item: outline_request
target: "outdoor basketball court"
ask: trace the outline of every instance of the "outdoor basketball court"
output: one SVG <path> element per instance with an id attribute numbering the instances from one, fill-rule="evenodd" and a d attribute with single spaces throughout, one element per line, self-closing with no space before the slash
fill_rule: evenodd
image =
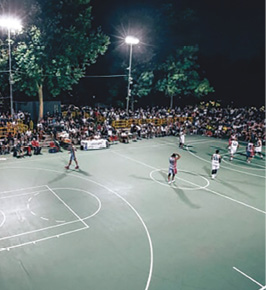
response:
<path id="1" fill-rule="evenodd" d="M 51 154 L 45 152 L 40 156 L 26 157 L 22 159 L 15 159 L 11 156 L 0 156 L 0 290 L 56 290 L 60 289 L 69 290 L 180 290 L 204 289 L 209 290 L 266 290 L 265 283 L 265 161 L 256 156 L 249 165 L 245 160 L 245 145 L 241 146 L 234 160 L 230 163 L 226 149 L 227 141 L 198 136 L 187 136 L 185 141 L 188 145 L 185 150 L 178 149 L 178 138 L 174 137 L 157 138 L 124 144 L 116 144 L 105 150 L 83 151 L 78 150 L 77 156 L 81 170 L 65 169 L 69 156 L 67 152 Z M 175 184 L 167 185 L 168 160 L 173 151 L 182 155 L 178 163 L 178 172 Z M 210 179 L 211 155 L 219 148 L 223 159 L 216 180 Z"/>

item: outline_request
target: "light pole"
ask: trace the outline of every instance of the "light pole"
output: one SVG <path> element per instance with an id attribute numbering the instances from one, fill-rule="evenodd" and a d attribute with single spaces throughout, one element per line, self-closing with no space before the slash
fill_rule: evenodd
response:
<path id="1" fill-rule="evenodd" d="M 129 65 L 128 70 L 129 70 L 128 75 L 128 85 L 126 103 L 126 112 L 128 112 L 129 106 L 129 102 L 131 95 L 131 88 L 132 80 L 133 80 L 131 76 L 132 58 L 132 51 L 133 45 L 137 44 L 139 43 L 139 39 L 133 36 L 127 36 L 125 40 L 126 43 L 130 45 Z"/>
<path id="2" fill-rule="evenodd" d="M 12 66 L 11 47 L 11 31 L 13 31 L 20 30 L 22 27 L 20 21 L 17 19 L 9 17 L 1 17 L 0 20 L 0 26 L 3 27 L 7 28 L 8 32 L 8 47 L 9 67 L 9 75 L 10 95 L 10 109 L 11 117 L 13 117 L 14 110 L 13 109 L 13 91 L 12 87 L 13 81 L 12 70 Z"/>

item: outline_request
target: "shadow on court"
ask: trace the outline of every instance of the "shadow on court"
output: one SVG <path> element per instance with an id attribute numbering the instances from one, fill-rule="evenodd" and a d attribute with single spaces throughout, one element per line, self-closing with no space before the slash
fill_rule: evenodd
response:
<path id="1" fill-rule="evenodd" d="M 216 183 L 217 182 L 233 190 L 234 192 L 239 193 L 248 197 L 252 199 L 254 199 L 254 197 L 249 194 L 244 192 L 243 190 L 239 189 L 239 187 L 233 185 L 233 182 L 235 181 L 230 180 L 230 182 L 225 182 L 227 181 L 223 180 L 216 179 Z M 226 195 L 225 193 L 222 194 Z"/>
<path id="2" fill-rule="evenodd" d="M 92 176 L 92 175 L 85 171 L 80 169 L 78 170 L 73 170 L 75 169 L 71 170 L 71 171 L 82 174 L 82 175 L 87 176 Z"/>
<path id="3" fill-rule="evenodd" d="M 128 176 L 135 178 L 136 179 L 146 180 L 151 181 L 151 178 L 147 178 L 140 176 L 134 175 L 136 174 L 132 174 Z"/>
<path id="4" fill-rule="evenodd" d="M 183 150 L 188 151 L 192 153 L 197 154 L 197 151 L 189 149 L 190 150 L 185 150 L 185 149 Z"/>
<path id="5" fill-rule="evenodd" d="M 61 180 L 67 176 L 67 174 L 65 173 L 58 175 L 53 179 L 50 181 L 49 180 L 49 184 L 51 184 L 55 182 L 57 182 Z"/>
<path id="6" fill-rule="evenodd" d="M 211 173 L 211 168 L 209 166 L 204 166 L 203 169 L 207 174 L 209 178 Z"/>
<path id="7" fill-rule="evenodd" d="M 163 172 L 162 170 L 157 171 L 159 172 L 162 177 L 163 177 L 165 181 L 167 181 L 167 177 L 168 173 L 167 172 Z"/>
<path id="8" fill-rule="evenodd" d="M 180 199 L 181 200 L 191 208 L 196 209 L 202 208 L 199 205 L 195 204 L 185 195 L 184 191 L 176 187 L 172 187 L 172 188 Z"/>

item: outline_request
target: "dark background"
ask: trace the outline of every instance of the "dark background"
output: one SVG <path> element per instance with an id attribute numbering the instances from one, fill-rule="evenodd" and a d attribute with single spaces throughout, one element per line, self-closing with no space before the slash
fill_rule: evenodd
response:
<path id="1" fill-rule="evenodd" d="M 111 43 L 106 54 L 99 57 L 98 62 L 87 69 L 87 76 L 126 74 L 125 68 L 128 64 L 129 54 L 128 46 L 124 42 L 125 35 L 132 34 L 140 38 L 140 44 L 133 47 L 133 59 L 132 66 L 137 63 L 162 60 L 167 54 L 180 45 L 199 44 L 199 63 L 204 75 L 216 91 L 205 99 L 221 100 L 225 103 L 231 103 L 237 106 L 259 106 L 264 104 L 265 98 L 265 2 L 260 0 L 255 2 L 234 0 L 230 1 L 226 0 L 220 1 L 195 0 L 177 1 L 144 0 L 127 1 L 115 0 L 106 2 L 97 0 L 91 0 L 94 27 L 101 26 L 104 33 L 110 36 Z M 127 86 L 126 79 L 122 77 L 87 77 L 82 79 L 80 83 L 69 96 L 75 96 L 77 102 L 93 104 L 110 102 L 109 88 L 122 82 L 125 90 L 120 92 L 120 99 L 125 99 L 127 92 Z M 168 105 L 169 100 L 155 95 L 151 102 Z M 138 101 L 138 105 L 147 105 L 151 100 L 144 98 Z"/>

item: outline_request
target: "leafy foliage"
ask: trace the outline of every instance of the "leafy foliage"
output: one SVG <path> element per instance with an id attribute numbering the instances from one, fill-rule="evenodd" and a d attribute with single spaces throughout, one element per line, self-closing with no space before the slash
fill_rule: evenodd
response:
<path id="1" fill-rule="evenodd" d="M 17 83 L 15 87 L 29 95 L 35 95 L 40 94 L 43 87 L 47 95 L 55 96 L 59 95 L 61 91 L 71 90 L 73 85 L 78 83 L 79 79 L 85 75 L 86 67 L 96 62 L 99 55 L 103 55 L 106 51 L 109 43 L 109 37 L 104 34 L 100 28 L 92 29 L 92 20 L 90 0 L 69 1 L 53 0 L 55 1 L 43 0 L 36 0 L 31 2 L 31 8 L 33 6 L 34 16 L 24 30 L 24 37 L 23 41 L 19 42 L 14 53 L 15 65 L 15 73 L 14 81 Z"/>
<path id="2" fill-rule="evenodd" d="M 158 68 L 158 73 L 159 75 L 158 80 L 155 86 L 158 91 L 164 92 L 165 95 L 171 98 L 171 102 L 170 106 L 172 107 L 173 103 L 173 97 L 182 95 L 185 96 L 190 95 L 199 98 L 215 90 L 210 86 L 209 81 L 205 78 L 201 78 L 199 71 L 199 66 L 197 62 L 197 58 L 198 46 L 185 46 L 181 49 L 176 50 L 175 55 L 171 55 L 167 58 L 165 62 L 161 64 Z"/>

